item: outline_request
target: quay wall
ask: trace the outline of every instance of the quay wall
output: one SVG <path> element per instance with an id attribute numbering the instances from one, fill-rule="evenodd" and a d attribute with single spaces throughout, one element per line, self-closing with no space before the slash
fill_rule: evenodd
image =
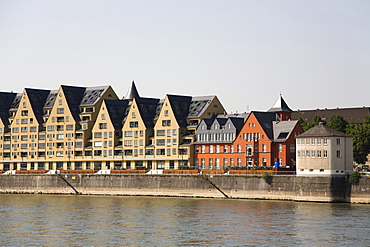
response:
<path id="1" fill-rule="evenodd" d="M 351 185 L 345 177 L 318 177 L 274 176 L 267 182 L 260 176 L 220 175 L 207 176 L 201 175 L 128 175 L 124 174 L 114 175 L 64 174 L 62 175 L 0 175 L 0 193 L 29 193 L 62 194 L 103 195 L 127 195 L 150 196 L 165 196 L 222 198 L 255 199 L 263 199 L 324 202 L 339 202 L 370 203 L 370 178 L 366 177 L 361 178 L 359 184 Z"/>

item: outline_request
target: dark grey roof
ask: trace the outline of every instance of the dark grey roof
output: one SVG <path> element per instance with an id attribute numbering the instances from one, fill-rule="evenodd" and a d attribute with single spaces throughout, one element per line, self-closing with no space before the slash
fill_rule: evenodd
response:
<path id="1" fill-rule="evenodd" d="M 212 101 L 216 96 L 194 96 L 196 97 L 192 97 L 191 104 L 190 102 L 188 117 L 191 118 L 195 118 L 201 116 L 208 107 Z"/>
<path id="2" fill-rule="evenodd" d="M 293 112 L 286 103 L 284 99 L 283 99 L 281 95 L 280 95 L 278 99 L 275 103 L 268 111 L 269 112 Z"/>
<path id="3" fill-rule="evenodd" d="M 44 109 L 51 109 L 53 107 L 55 100 L 57 96 L 58 90 L 51 90 L 46 100 L 44 107 Z"/>
<path id="4" fill-rule="evenodd" d="M 156 115 L 156 113 L 158 109 L 159 99 L 151 98 L 142 98 L 138 97 L 140 98 L 135 98 L 136 103 L 142 119 L 146 127 L 146 128 L 151 129 L 154 127 L 154 119 Z"/>
<path id="5" fill-rule="evenodd" d="M 9 125 L 9 111 L 15 98 L 16 98 L 17 93 L 5 92 L 0 92 L 0 117 L 6 127 Z"/>
<path id="6" fill-rule="evenodd" d="M 11 105 L 10 110 L 11 111 L 16 111 L 18 109 L 19 105 L 19 104 L 21 100 L 22 93 L 18 93 L 14 99 Z"/>
<path id="7" fill-rule="evenodd" d="M 127 100 L 106 100 L 108 99 L 104 100 L 110 118 L 115 130 L 121 130 L 123 125 L 123 121 L 126 116 L 127 112 L 127 109 L 129 105 L 129 101 Z"/>
<path id="8" fill-rule="evenodd" d="M 79 106 L 82 99 L 86 94 L 85 89 L 87 88 L 82 87 L 66 86 L 62 85 L 61 87 L 68 106 L 75 121 L 79 123 L 80 119 L 79 115 L 80 111 Z"/>
<path id="9" fill-rule="evenodd" d="M 192 97 L 186 96 L 171 95 L 167 95 L 168 98 L 175 117 L 180 127 L 186 127 L 187 125 L 187 121 L 186 121 L 188 114 Z"/>
<path id="10" fill-rule="evenodd" d="M 99 86 L 95 87 L 91 87 L 85 88 L 85 92 L 82 99 L 80 103 L 80 106 L 94 106 L 101 97 L 105 91 L 110 87 L 108 86 Z"/>
<path id="11" fill-rule="evenodd" d="M 274 112 L 262 112 L 252 111 L 250 115 L 254 114 L 261 127 L 262 127 L 267 136 L 270 140 L 274 140 L 273 131 L 273 124 L 272 126 L 273 121 L 276 121 L 276 113 Z"/>
<path id="12" fill-rule="evenodd" d="M 298 121 L 295 120 L 291 121 L 275 121 L 272 123 L 274 136 L 274 141 L 277 142 L 284 142 L 289 138 L 293 131 L 295 126 L 297 125 Z"/>
<path id="13" fill-rule="evenodd" d="M 125 98 L 125 99 L 130 100 L 134 99 L 135 98 L 140 98 L 139 94 L 135 85 L 134 81 L 133 80 L 130 88 Z"/>
<path id="14" fill-rule="evenodd" d="M 228 121 L 231 121 L 235 127 L 237 131 L 236 135 L 240 132 L 244 124 L 245 120 L 245 118 L 243 117 L 230 117 L 229 116 Z"/>
<path id="15" fill-rule="evenodd" d="M 364 123 L 365 117 L 366 117 L 370 116 L 370 108 L 368 107 L 358 107 L 356 108 L 344 108 L 328 109 L 302 110 L 298 110 L 292 113 L 292 119 L 293 119 L 297 120 L 300 116 L 306 123 L 312 122 L 315 116 L 320 116 L 322 120 L 329 121 L 330 117 L 334 115 L 338 115 L 342 116 L 345 120 L 349 122 L 360 123 Z"/>
<path id="16" fill-rule="evenodd" d="M 50 90 L 33 89 L 25 88 L 26 94 L 27 92 L 28 98 L 29 100 L 34 113 L 37 120 L 39 124 L 43 123 L 43 108 L 45 104 L 47 98 L 50 92 Z"/>
<path id="17" fill-rule="evenodd" d="M 333 136 L 338 137 L 350 137 L 350 135 L 348 135 L 339 131 L 333 129 L 324 125 L 325 124 L 319 123 L 319 125 L 317 125 L 308 130 L 297 137 L 297 138 L 310 137 L 329 137 Z"/>

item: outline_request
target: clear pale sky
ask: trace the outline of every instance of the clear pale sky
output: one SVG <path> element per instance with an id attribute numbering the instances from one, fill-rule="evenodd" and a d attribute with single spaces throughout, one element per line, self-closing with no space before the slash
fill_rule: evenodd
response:
<path id="1" fill-rule="evenodd" d="M 370 106 L 370 1 L 340 0 L 297 1 L 293 0 L 229 0 L 225 1 L 213 0 L 172 0 L 164 1 L 156 0 L 104 1 L 0 0 L 0 91 L 22 92 L 23 88 L 58 89 L 60 85 L 90 86 L 111 85 L 119 97 L 125 96 L 133 79 L 141 96 L 163 98 L 165 94 L 196 95 L 217 95 L 228 112 L 270 109 L 281 92 L 291 109 L 305 109 L 365 106 Z"/>

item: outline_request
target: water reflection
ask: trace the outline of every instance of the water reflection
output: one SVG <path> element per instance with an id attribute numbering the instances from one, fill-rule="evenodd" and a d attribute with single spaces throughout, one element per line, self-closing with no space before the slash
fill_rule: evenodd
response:
<path id="1" fill-rule="evenodd" d="M 290 246 L 294 245 L 311 246 L 336 246 L 340 245 L 363 246 L 369 242 L 367 223 L 370 219 L 367 213 L 369 205 L 301 203 L 278 201 L 265 201 L 177 198 L 139 197 L 70 196 L 32 195 L 0 195 L 0 229 L 3 234 L 0 241 L 1 245 L 69 245 L 80 246 L 123 245 L 200 246 L 219 245 L 238 246 L 254 246 L 258 245 L 273 246 Z"/>

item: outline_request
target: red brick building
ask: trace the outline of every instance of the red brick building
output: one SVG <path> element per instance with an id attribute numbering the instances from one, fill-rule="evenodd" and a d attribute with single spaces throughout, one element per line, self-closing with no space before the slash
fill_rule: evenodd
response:
<path id="1" fill-rule="evenodd" d="M 233 127 L 230 120 L 221 120 L 217 119 L 211 120 L 205 120 L 198 126 L 197 133 L 197 141 L 195 144 L 195 166 L 208 169 L 219 169 L 229 167 L 273 166 L 274 164 L 285 167 L 295 165 L 296 152 L 295 143 L 295 137 L 303 131 L 298 122 L 290 120 L 292 111 L 288 106 L 281 96 L 280 96 L 274 106 L 266 112 L 262 112 L 252 111 L 247 117 L 241 129 L 236 126 Z M 232 128 L 234 135 L 228 135 L 223 133 Z M 207 132 L 205 134 L 205 126 L 208 126 Z"/>

